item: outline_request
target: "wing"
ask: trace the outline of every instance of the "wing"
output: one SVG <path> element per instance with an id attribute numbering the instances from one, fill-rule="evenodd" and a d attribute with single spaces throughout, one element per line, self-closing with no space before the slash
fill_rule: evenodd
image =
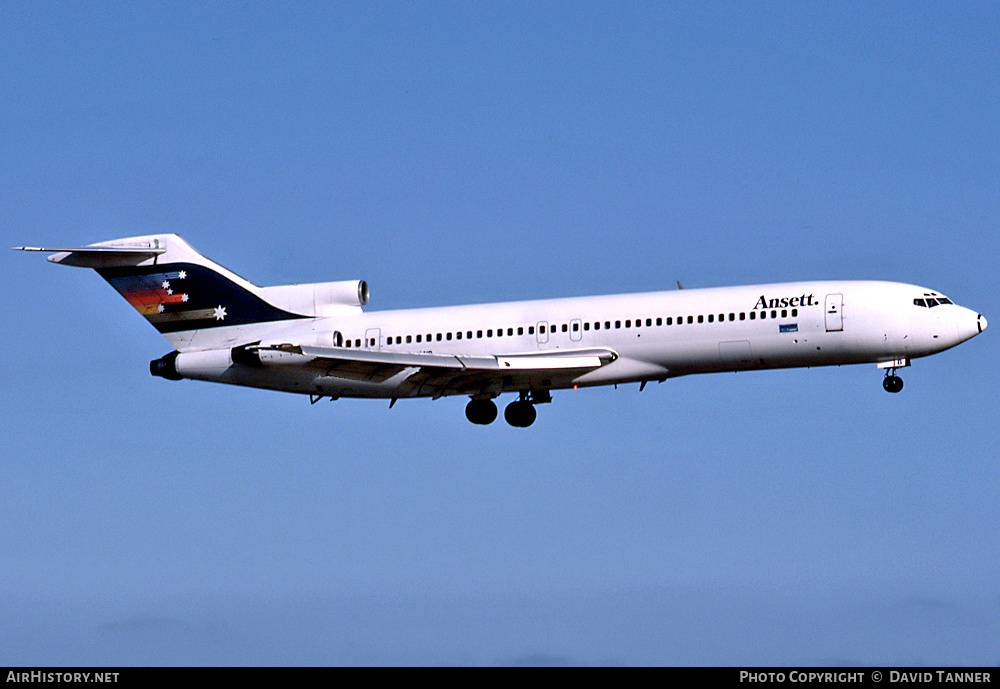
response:
<path id="1" fill-rule="evenodd" d="M 285 343 L 243 347 L 246 355 L 263 366 L 295 366 L 312 368 L 324 376 L 375 383 L 382 383 L 400 375 L 399 385 L 409 386 L 418 395 L 476 394 L 491 389 L 497 392 L 509 385 L 514 386 L 521 383 L 534 383 L 539 386 L 551 386 L 553 380 L 568 380 L 614 361 L 619 356 L 613 350 L 602 348 L 577 349 L 484 356 L 474 356 L 421 353 L 401 353 L 322 347 Z"/>

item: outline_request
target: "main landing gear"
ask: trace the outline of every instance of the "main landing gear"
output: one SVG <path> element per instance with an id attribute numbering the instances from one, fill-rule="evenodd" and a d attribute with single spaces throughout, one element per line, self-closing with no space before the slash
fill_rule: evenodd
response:
<path id="1" fill-rule="evenodd" d="M 477 399 L 473 398 L 468 404 L 466 408 L 466 415 L 469 421 L 475 424 L 482 425 L 487 425 L 491 423 L 496 419 L 498 412 L 496 405 L 491 399 Z"/>
<path id="2" fill-rule="evenodd" d="M 883 381 L 883 386 L 886 391 L 892 393 L 899 393 L 903 388 L 904 383 L 902 379 L 895 375 L 896 369 L 892 368 L 886 372 L 886 375 Z"/>
<path id="3" fill-rule="evenodd" d="M 519 399 L 506 406 L 504 417 L 508 424 L 514 427 L 530 427 L 536 419 L 537 415 L 534 405 L 551 402 L 551 394 L 546 390 L 541 391 L 521 391 Z M 488 425 L 496 419 L 498 414 L 497 407 L 492 399 L 482 399 L 472 398 L 466 408 L 466 416 L 471 423 L 482 425 Z"/>

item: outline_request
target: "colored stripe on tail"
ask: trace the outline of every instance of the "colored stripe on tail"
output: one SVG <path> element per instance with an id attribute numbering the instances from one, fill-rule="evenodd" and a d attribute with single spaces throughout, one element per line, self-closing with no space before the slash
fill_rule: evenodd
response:
<path id="1" fill-rule="evenodd" d="M 161 333 L 305 318 L 274 307 L 247 289 L 208 267 L 190 263 L 174 263 L 142 267 L 97 269 L 98 273 L 106 280 Z"/>

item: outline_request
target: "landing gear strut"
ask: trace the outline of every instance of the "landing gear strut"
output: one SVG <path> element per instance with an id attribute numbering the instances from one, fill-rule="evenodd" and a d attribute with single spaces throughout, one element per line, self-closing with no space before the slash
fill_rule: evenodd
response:
<path id="1" fill-rule="evenodd" d="M 892 393 L 897 393 L 901 391 L 904 384 L 902 379 L 895 375 L 896 369 L 894 368 L 888 370 L 883 381 L 883 386 L 886 391 Z"/>

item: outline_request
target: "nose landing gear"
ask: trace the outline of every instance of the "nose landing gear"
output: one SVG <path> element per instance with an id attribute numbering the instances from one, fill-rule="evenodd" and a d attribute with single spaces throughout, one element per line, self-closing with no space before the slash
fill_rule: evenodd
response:
<path id="1" fill-rule="evenodd" d="M 892 393 L 897 393 L 901 391 L 904 384 L 901 378 L 895 375 L 896 368 L 888 369 L 882 385 L 886 391 Z"/>

